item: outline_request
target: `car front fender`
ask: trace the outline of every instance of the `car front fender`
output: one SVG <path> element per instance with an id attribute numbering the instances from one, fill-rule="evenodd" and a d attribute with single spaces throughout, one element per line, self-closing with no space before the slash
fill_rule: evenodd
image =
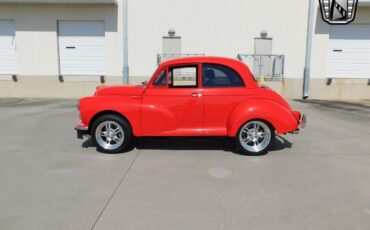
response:
<path id="1" fill-rule="evenodd" d="M 239 104 L 233 111 L 230 115 L 228 120 L 227 125 L 228 136 L 234 137 L 237 133 L 240 127 L 248 121 L 257 119 L 266 121 L 270 123 L 275 129 L 277 133 L 286 133 L 294 131 L 298 128 L 298 122 L 294 115 L 292 111 L 285 107 L 279 104 L 274 101 L 266 99 L 250 99 Z"/>
<path id="2" fill-rule="evenodd" d="M 92 122 L 96 117 L 104 114 L 113 113 L 117 114 L 121 116 L 128 121 L 131 126 L 134 136 L 141 136 L 141 115 L 140 111 L 141 105 L 141 98 L 134 96 L 101 96 L 87 97 L 80 99 L 80 117 L 83 123 L 87 125 L 90 129 L 93 122 Z"/>

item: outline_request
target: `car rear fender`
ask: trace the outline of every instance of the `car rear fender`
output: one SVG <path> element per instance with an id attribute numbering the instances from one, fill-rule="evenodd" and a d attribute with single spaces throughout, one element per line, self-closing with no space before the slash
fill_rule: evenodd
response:
<path id="1" fill-rule="evenodd" d="M 229 117 L 227 124 L 227 128 L 228 136 L 234 137 L 237 133 L 239 129 L 242 125 L 248 121 L 256 119 L 264 120 L 270 123 L 275 129 L 277 133 L 285 133 L 295 131 L 298 127 L 298 121 L 294 116 L 292 112 L 285 107 L 271 100 L 265 99 L 250 99 L 239 104 L 232 112 Z"/>

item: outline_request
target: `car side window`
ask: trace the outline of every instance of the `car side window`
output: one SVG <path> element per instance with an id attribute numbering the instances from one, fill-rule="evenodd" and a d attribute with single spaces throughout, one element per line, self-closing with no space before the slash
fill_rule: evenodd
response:
<path id="1" fill-rule="evenodd" d="M 191 66 L 189 66 L 173 67 L 169 69 L 169 86 L 172 88 L 194 88 L 198 86 L 198 77 L 197 79 L 198 67 L 195 65 Z"/>
<path id="2" fill-rule="evenodd" d="M 154 83 L 155 86 L 166 86 L 167 84 L 167 80 L 166 75 L 167 77 L 166 73 L 166 69 L 165 68 L 157 78 Z"/>
<path id="3" fill-rule="evenodd" d="M 202 85 L 206 88 L 228 87 L 241 87 L 245 86 L 243 81 L 240 75 L 234 70 L 228 67 L 222 65 L 214 64 L 203 64 Z"/>

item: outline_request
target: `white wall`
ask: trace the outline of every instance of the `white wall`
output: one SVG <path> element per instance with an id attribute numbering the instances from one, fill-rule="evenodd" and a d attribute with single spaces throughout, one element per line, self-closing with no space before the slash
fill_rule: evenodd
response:
<path id="1" fill-rule="evenodd" d="M 136 84 L 152 74 L 156 68 L 156 54 L 162 53 L 162 36 L 167 34 L 168 28 L 175 28 L 178 35 L 182 36 L 182 53 L 204 53 L 208 55 L 235 57 L 239 53 L 253 53 L 254 37 L 259 36 L 261 30 L 266 30 L 273 39 L 273 53 L 286 55 L 285 74 L 286 80 L 273 83 L 280 93 L 290 98 L 300 98 L 301 92 L 305 53 L 308 6 L 307 0 L 161 0 L 129 0 L 129 52 L 130 82 Z M 0 19 L 11 20 L 15 22 L 19 80 L 13 83 L 10 76 L 0 78 L 0 97 L 76 97 L 92 94 L 96 85 L 100 85 L 99 78 L 89 79 L 89 82 L 70 82 L 73 77 L 69 78 L 63 83 L 58 82 L 59 69 L 57 29 L 57 20 L 104 20 L 106 26 L 107 84 L 118 84 L 122 82 L 122 54 L 123 0 L 119 0 L 119 5 L 81 5 L 59 4 L 0 4 Z M 365 82 L 334 82 L 332 86 L 326 86 L 325 81 L 329 35 L 329 25 L 322 21 L 320 13 L 316 12 L 315 31 L 313 39 L 312 72 L 311 91 L 314 98 L 331 99 L 368 98 L 370 89 Z M 370 24 L 370 6 L 361 6 L 353 23 Z M 87 77 L 80 77 L 75 81 L 80 81 Z"/>
<path id="2" fill-rule="evenodd" d="M 286 77 L 301 77 L 303 72 L 308 6 L 308 0 L 260 0 L 256 1 L 238 0 L 229 1 L 221 0 L 158 0 L 154 1 L 148 0 L 129 1 L 129 58 L 130 72 L 132 76 L 150 75 L 156 67 L 156 54 L 161 52 L 161 37 L 167 34 L 168 28 L 175 28 L 178 35 L 182 36 L 182 53 L 204 53 L 208 55 L 235 57 L 239 53 L 253 53 L 254 37 L 259 36 L 261 30 L 268 30 L 269 36 L 273 36 L 273 53 L 286 55 Z"/>
<path id="3" fill-rule="evenodd" d="M 273 38 L 273 54 L 285 54 L 285 78 L 302 78 L 304 65 L 308 4 L 307 0 L 260 0 L 256 1 L 238 0 L 227 1 L 221 0 L 131 0 L 129 4 L 129 63 L 132 82 L 140 82 L 134 79 L 144 76 L 150 76 L 156 68 L 156 54 L 162 53 L 162 36 L 167 34 L 168 28 L 175 28 L 178 35 L 182 35 L 182 53 L 204 53 L 208 55 L 235 57 L 239 53 L 253 53 L 254 37 L 259 36 L 260 30 L 267 30 Z M 57 38 L 57 20 L 105 20 L 106 25 L 107 57 L 107 76 L 122 76 L 122 34 L 123 0 L 119 0 L 119 5 L 80 5 L 54 4 L 0 4 L 0 19 L 13 19 L 15 23 L 19 74 L 30 76 L 59 76 L 59 66 Z M 312 72 L 312 78 L 324 78 L 326 70 L 329 25 L 323 22 L 319 11 L 317 11 L 316 26 L 313 41 Z M 370 7 L 359 7 L 355 23 L 370 23 Z"/>

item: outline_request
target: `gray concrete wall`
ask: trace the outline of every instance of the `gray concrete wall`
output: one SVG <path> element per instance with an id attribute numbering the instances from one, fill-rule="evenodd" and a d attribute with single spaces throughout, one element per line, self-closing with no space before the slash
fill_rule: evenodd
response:
<path id="1" fill-rule="evenodd" d="M 370 86 L 367 85 L 367 79 L 333 79 L 332 84 L 327 86 L 326 79 L 320 78 L 311 78 L 310 83 L 309 99 L 336 100 L 341 100 L 345 101 L 358 100 L 370 100 Z M 280 94 L 287 98 L 292 99 L 302 98 L 302 88 L 303 80 L 295 78 L 296 79 L 285 79 L 281 81 L 265 81 L 265 85 L 266 85 L 273 89 Z"/>
<path id="2" fill-rule="evenodd" d="M 85 96 L 93 95 L 96 86 L 102 85 L 99 77 L 89 77 L 89 79 L 81 78 L 77 79 L 74 77 L 65 77 L 63 82 L 59 82 L 58 76 L 45 76 L 41 77 L 29 76 L 19 76 L 17 82 L 11 81 L 11 76 L 0 80 L 0 97 L 25 97 L 58 98 L 77 98 Z M 326 85 L 325 79 L 313 78 L 310 82 L 310 98 L 314 99 L 335 100 L 361 100 L 366 99 L 370 100 L 370 86 L 367 85 L 367 79 L 334 79 L 331 85 Z M 265 81 L 265 85 L 267 85 L 283 96 L 290 99 L 297 99 L 302 97 L 302 79 L 296 78 L 290 78 L 279 81 Z M 122 77 L 118 76 L 109 76 L 105 78 L 105 85 L 113 85 L 122 84 Z M 136 77 L 134 76 L 130 78 L 130 84 L 141 84 L 142 81 L 149 79 L 148 77 Z"/>

